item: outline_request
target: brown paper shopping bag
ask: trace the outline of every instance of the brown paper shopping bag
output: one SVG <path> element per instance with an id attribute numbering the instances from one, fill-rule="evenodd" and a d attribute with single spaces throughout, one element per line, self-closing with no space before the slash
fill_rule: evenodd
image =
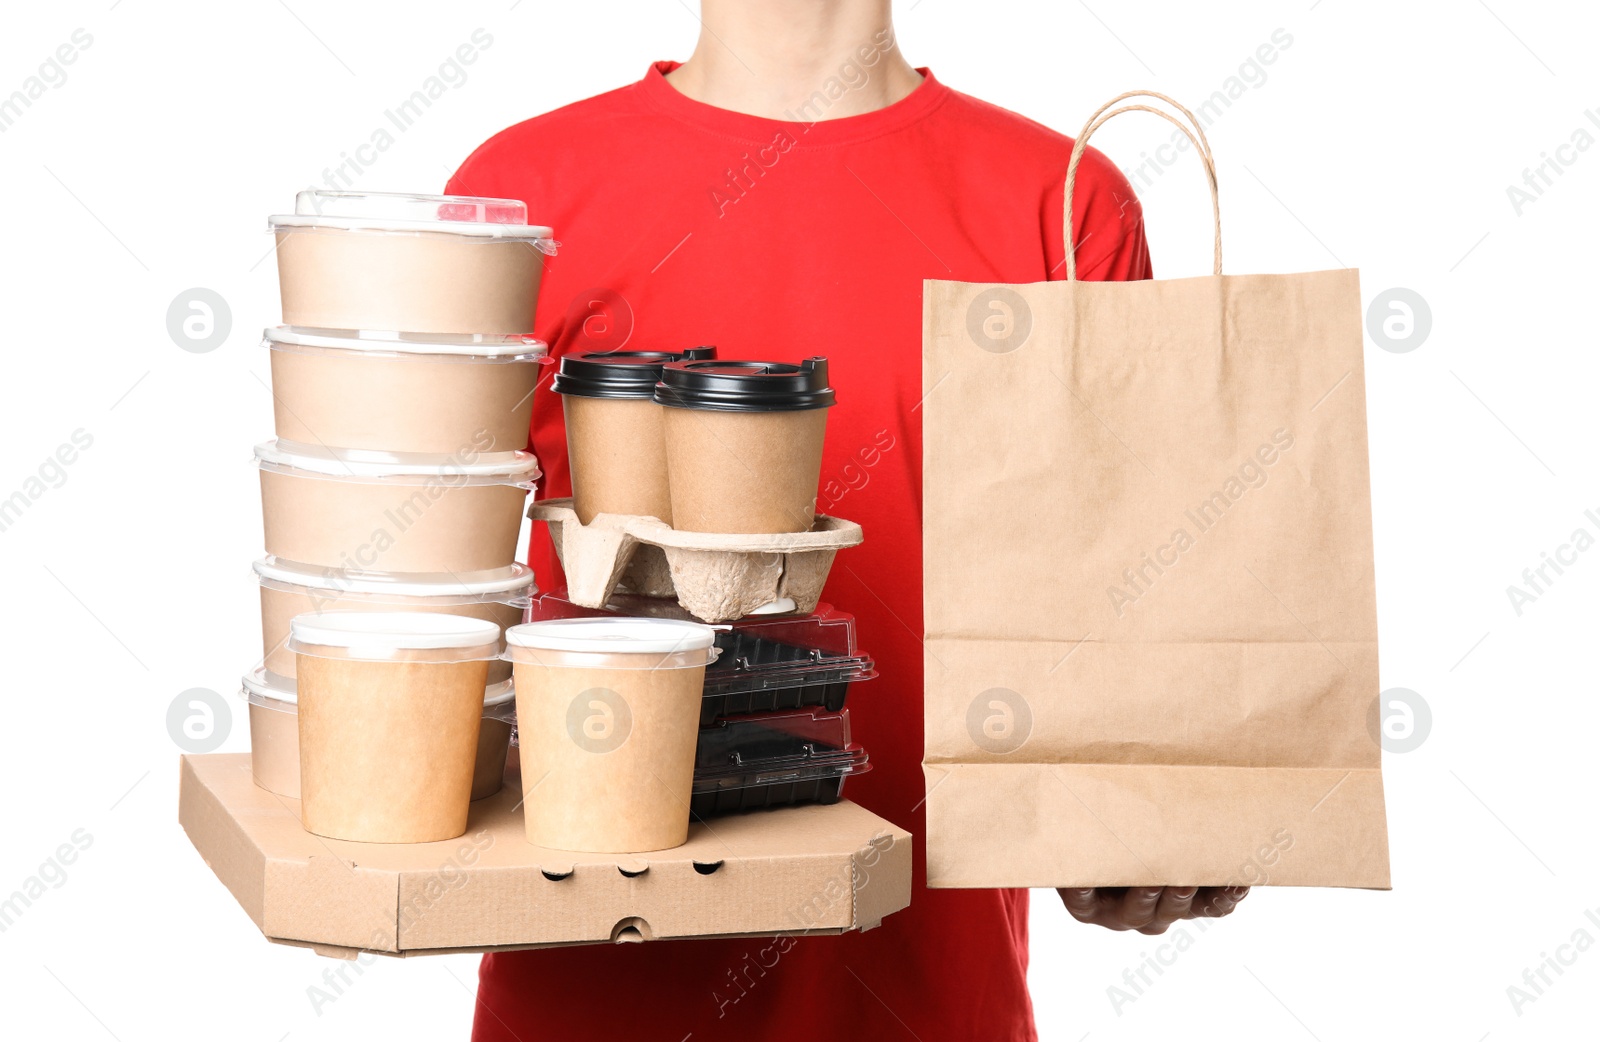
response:
<path id="1" fill-rule="evenodd" d="M 1279 884 L 1388 888 L 1389 868 L 1377 729 L 1378 660 L 1359 292 L 1355 270 L 1223 277 L 1219 219 L 1212 277 L 1121 283 L 1078 282 L 1069 251 L 1067 281 L 1010 286 L 927 281 L 924 308 L 924 477 L 928 882 L 935 887 Z M 1188 111 L 1163 96 L 1134 91 L 1102 107 L 1079 135 L 1066 178 L 1067 230 L 1076 169 L 1091 135 L 1110 117 L 1139 108 L 1187 128 L 1166 111 L 1122 100 L 1142 95 L 1165 100 L 1186 115 L 1216 203 L 1215 171 L 1203 131 Z M 983 332 L 991 315 L 1008 324 L 1003 338 Z"/>

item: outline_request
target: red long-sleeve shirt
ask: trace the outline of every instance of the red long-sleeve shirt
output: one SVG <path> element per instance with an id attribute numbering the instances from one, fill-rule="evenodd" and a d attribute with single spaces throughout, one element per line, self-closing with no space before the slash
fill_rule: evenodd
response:
<path id="1" fill-rule="evenodd" d="M 846 796 L 918 835 L 911 906 L 866 933 L 788 941 L 701 940 L 488 955 L 481 964 L 475 1040 L 640 1038 L 793 1042 L 900 1039 L 1032 1039 L 1034 1035 L 1027 987 L 1027 891 L 926 889 L 923 854 L 921 498 L 921 286 L 923 278 L 1021 283 L 1063 278 L 1062 185 L 1072 141 L 1025 118 L 951 90 L 928 73 L 911 95 L 880 111 L 831 120 L 817 119 L 848 84 L 827 85 L 793 123 L 734 113 L 690 100 L 664 79 L 675 64 L 655 64 L 642 81 L 527 121 L 495 135 L 468 158 L 447 187 L 451 193 L 525 200 L 533 223 L 552 225 L 562 244 L 541 286 L 537 332 L 553 350 L 718 346 L 722 357 L 788 361 L 827 355 L 839 403 L 829 416 L 819 509 L 863 524 L 867 542 L 838 556 L 824 599 L 857 616 L 862 646 L 876 657 L 880 675 L 849 694 L 854 735 L 868 750 L 875 770 L 849 783 Z M 1092 150 L 1079 170 L 1074 215 L 1080 278 L 1141 279 L 1151 275 L 1139 204 L 1116 167 Z M 545 378 L 536 394 L 531 442 L 544 468 L 546 497 L 570 493 L 561 405 Z M 560 572 L 538 531 L 529 558 L 546 589 Z"/>

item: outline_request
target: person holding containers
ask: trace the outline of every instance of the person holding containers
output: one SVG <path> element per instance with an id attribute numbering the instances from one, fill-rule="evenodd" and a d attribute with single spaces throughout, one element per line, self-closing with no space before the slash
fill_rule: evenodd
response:
<path id="1" fill-rule="evenodd" d="M 511 336 L 358 332 L 346 334 L 281 327 L 264 332 L 264 344 L 270 351 L 276 437 L 282 442 L 401 453 L 450 455 L 466 451 L 509 452 L 525 449 L 535 387 L 547 347 L 531 335 Z"/>
<path id="2" fill-rule="evenodd" d="M 378 612 L 432 612 L 467 616 L 494 623 L 502 630 L 520 622 L 535 590 L 532 570 L 519 563 L 488 571 L 451 574 L 346 573 L 331 569 L 309 567 L 267 556 L 252 565 L 259 585 L 262 628 L 262 660 L 266 670 L 291 679 L 295 674 L 295 655 L 287 649 L 292 619 L 297 615 L 334 610 Z M 490 664 L 489 679 L 492 684 L 510 678 L 510 665 L 505 661 Z"/>
<path id="3" fill-rule="evenodd" d="M 256 785 L 290 799 L 301 799 L 298 705 L 299 695 L 296 680 L 260 667 L 241 678 L 241 693 L 248 705 L 252 774 Z M 483 708 L 473 772 L 471 798 L 474 802 L 501 791 L 509 754 L 509 743 L 515 710 L 514 690 L 509 679 L 491 681 L 483 694 Z"/>
<path id="4" fill-rule="evenodd" d="M 754 361 L 683 361 L 665 365 L 653 399 L 663 407 L 673 527 L 687 532 L 761 534 L 808 532 L 813 527 L 828 410 L 835 404 L 835 394 L 828 382 L 828 359 L 814 356 L 796 364 Z"/>
<path id="5" fill-rule="evenodd" d="M 488 663 L 498 656 L 499 629 L 492 623 L 445 614 L 330 612 L 294 618 L 290 647 L 297 655 L 297 697 L 302 823 L 306 831 L 329 838 L 380 843 L 434 842 L 456 838 L 466 831 L 485 703 Z"/>
<path id="6" fill-rule="evenodd" d="M 551 389 L 562 397 L 575 509 L 580 523 L 587 525 L 600 513 L 647 516 L 672 524 L 662 410 L 652 399 L 666 363 L 715 358 L 715 347 L 703 346 L 680 352 L 654 351 L 585 352 L 564 357 Z"/>
<path id="7" fill-rule="evenodd" d="M 636 853 L 677 847 L 687 841 L 700 707 L 706 666 L 716 657 L 714 628 L 699 623 L 651 618 L 576 618 L 524 624 L 506 632 L 507 656 L 513 663 L 524 796 L 523 810 L 528 841 L 538 846 L 581 852 Z"/>
<path id="8" fill-rule="evenodd" d="M 289 446 L 275 440 L 255 448 L 260 477 L 266 551 L 275 557 L 300 564 L 346 572 L 418 572 L 455 574 L 507 567 L 513 563 L 521 521 L 522 502 L 540 474 L 535 458 L 528 452 L 480 455 L 472 452 L 420 462 L 390 453 Z"/>
<path id="9" fill-rule="evenodd" d="M 308 190 L 298 193 L 294 214 L 270 217 L 269 226 L 276 238 L 283 320 L 288 326 L 338 330 L 393 330 L 417 333 L 522 335 L 531 332 L 545 256 L 556 251 L 550 227 L 528 225 L 526 205 L 520 201 L 464 197 Z"/>

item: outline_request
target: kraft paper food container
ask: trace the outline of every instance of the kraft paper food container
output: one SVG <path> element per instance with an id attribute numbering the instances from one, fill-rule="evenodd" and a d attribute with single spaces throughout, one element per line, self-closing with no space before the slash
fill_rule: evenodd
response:
<path id="1" fill-rule="evenodd" d="M 696 623 L 644 618 L 564 620 L 526 624 L 506 632 L 507 656 L 514 664 L 527 839 L 534 845 L 583 852 L 644 852 L 680 846 L 687 839 L 696 732 L 705 668 L 716 656 L 713 628 Z"/>
<path id="2" fill-rule="evenodd" d="M 807 532 L 813 525 L 828 409 L 835 404 L 835 394 L 828 384 L 827 359 L 816 356 L 797 365 L 752 361 L 691 361 L 666 364 L 654 400 L 665 407 L 664 424 L 674 527 L 691 532 L 755 534 Z"/>
<path id="3" fill-rule="evenodd" d="M 300 799 L 300 783 L 297 692 L 294 681 L 259 668 L 241 679 L 241 692 L 247 701 L 250 733 L 252 775 L 256 784 L 266 790 L 291 799 Z"/>
<path id="4" fill-rule="evenodd" d="M 462 197 L 308 190 L 298 193 L 294 214 L 269 217 L 269 228 L 276 237 L 283 320 L 285 325 L 327 329 L 518 335 L 531 332 L 545 255 L 555 251 L 551 228 L 529 225 L 525 205 L 519 201 Z"/>
<path id="5" fill-rule="evenodd" d="M 297 655 L 302 823 L 312 833 L 330 838 L 379 843 L 432 842 L 456 838 L 465 832 L 478 751 L 489 661 L 497 655 L 499 631 L 492 623 L 447 614 L 326 612 L 292 620 L 290 647 Z"/>
<path id="6" fill-rule="evenodd" d="M 513 683 L 508 680 L 490 686 L 485 694 L 484 709 L 480 724 L 478 744 L 474 765 L 471 800 L 477 801 L 494 795 L 502 790 L 515 718 L 515 695 Z"/>
<path id="7" fill-rule="evenodd" d="M 466 573 L 503 568 L 514 562 L 523 501 L 540 473 L 533 455 L 525 452 L 498 453 L 472 452 L 443 457 L 322 448 L 276 441 L 255 448 L 261 483 L 265 551 L 277 558 L 310 566 L 352 572 Z"/>
<path id="8" fill-rule="evenodd" d="M 252 565 L 260 587 L 263 663 L 273 673 L 292 678 L 295 674 L 295 656 L 288 648 L 291 621 L 296 615 L 329 611 L 437 612 L 471 617 L 494 623 L 501 631 L 520 622 L 535 590 L 533 571 L 521 563 L 482 572 L 447 574 L 344 572 L 337 569 L 309 567 L 267 556 Z M 510 679 L 510 663 L 498 661 L 490 663 L 489 683 Z"/>
<path id="9" fill-rule="evenodd" d="M 632 567 L 644 549 L 663 555 L 669 570 L 664 589 L 643 590 L 631 585 L 628 592 L 674 597 L 679 605 L 703 622 L 716 623 L 740 619 L 787 597 L 801 614 L 814 610 L 838 550 L 859 545 L 864 539 L 860 524 L 817 514 L 810 532 L 757 535 L 689 532 L 673 528 L 653 518 L 602 514 L 589 525 L 580 524 L 570 499 L 537 501 L 529 506 L 528 517 L 546 523 L 567 577 L 569 599 L 586 607 L 602 608 L 636 570 Z"/>
<path id="10" fill-rule="evenodd" d="M 301 798 L 298 726 L 298 694 L 295 680 L 260 667 L 241 678 L 241 694 L 248 702 L 253 780 L 263 789 L 291 799 Z M 514 690 L 509 680 L 490 684 L 484 693 L 483 714 L 474 766 L 472 800 L 484 798 L 500 791 L 508 757 L 508 746 L 514 715 Z"/>
<path id="11" fill-rule="evenodd" d="M 535 385 L 548 348 L 533 336 L 433 335 L 319 330 L 280 327 L 265 330 L 263 343 L 270 353 L 276 436 L 285 441 L 343 448 L 446 455 L 466 450 L 509 452 L 526 448 Z"/>
<path id="12" fill-rule="evenodd" d="M 714 358 L 716 348 L 707 346 L 681 352 L 647 351 L 586 352 L 563 357 L 551 389 L 562 396 L 575 508 L 582 523 L 587 524 L 600 512 L 654 517 L 668 524 L 672 522 L 662 411 L 662 407 L 652 400 L 665 363 Z"/>
<path id="13" fill-rule="evenodd" d="M 809 614 L 795 612 L 794 602 L 785 600 L 773 606 L 784 610 L 754 614 L 719 627 L 715 641 L 720 655 L 706 670 L 700 718 L 702 728 L 722 717 L 812 708 L 835 712 L 843 708 L 852 685 L 877 677 L 873 659 L 858 646 L 854 616 L 821 603 Z M 614 594 L 603 609 L 593 609 L 572 603 L 563 590 L 533 595 L 527 613 L 527 621 L 614 616 L 643 616 L 688 619 L 690 614 L 673 602 L 626 594 Z"/>

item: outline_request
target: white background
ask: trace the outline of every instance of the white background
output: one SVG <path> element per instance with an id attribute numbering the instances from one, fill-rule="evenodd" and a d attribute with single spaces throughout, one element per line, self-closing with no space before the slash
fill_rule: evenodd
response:
<path id="1" fill-rule="evenodd" d="M 1431 333 L 1409 353 L 1367 348 L 1383 687 L 1413 689 L 1431 709 L 1431 731 L 1414 751 L 1386 755 L 1394 892 L 1257 890 L 1232 918 L 1203 932 L 1137 1000 L 1116 1010 L 1106 990 L 1163 942 L 1075 925 L 1048 891 L 1034 895 L 1032 982 L 1045 1039 L 1567 1039 L 1596 1037 L 1600 947 L 1582 953 L 1538 1000 L 1515 1011 L 1506 989 L 1581 928 L 1600 942 L 1600 847 L 1595 841 L 1596 639 L 1600 551 L 1586 553 L 1518 616 L 1505 591 L 1597 513 L 1595 245 L 1600 148 L 1582 153 L 1544 195 L 1517 214 L 1506 190 L 1600 111 L 1593 4 L 1347 0 L 1217 4 L 920 0 L 896 5 L 903 49 L 950 84 L 1073 134 L 1093 106 L 1128 87 L 1151 86 L 1198 105 L 1281 27 L 1294 41 L 1214 124 L 1230 272 L 1360 267 L 1365 301 L 1394 286 L 1419 292 L 1431 308 Z M 477 968 L 472 957 L 381 960 L 319 1016 L 306 995 L 328 964 L 304 951 L 265 944 L 176 826 L 176 747 L 166 728 L 167 705 L 189 687 L 229 693 L 257 652 L 255 588 L 247 569 L 261 542 L 250 446 L 271 431 L 260 328 L 276 319 L 275 276 L 263 219 L 336 164 L 480 26 L 494 38 L 469 75 L 359 178 L 361 189 L 435 191 L 470 148 L 506 124 L 638 78 L 652 59 L 688 56 L 699 26 L 682 3 L 375 3 L 109 1 L 10 5 L 0 40 L 0 96 L 11 93 L 81 27 L 94 42 L 0 138 L 0 268 L 5 306 L 0 499 L 18 489 L 80 427 L 94 442 L 0 539 L 6 649 L 0 897 L 26 882 L 78 828 L 93 842 L 0 937 L 0 1032 L 9 1037 L 223 1038 L 464 1037 Z M 1208 214 L 1192 155 L 1143 192 L 1158 275 L 1204 272 Z M 180 351 L 165 329 L 168 304 L 191 286 L 217 290 L 232 310 L 232 336 L 210 354 Z M 1126 117 L 1095 142 L 1126 167 L 1171 133 L 1167 124 Z M 247 747 L 239 715 L 224 749 Z"/>

